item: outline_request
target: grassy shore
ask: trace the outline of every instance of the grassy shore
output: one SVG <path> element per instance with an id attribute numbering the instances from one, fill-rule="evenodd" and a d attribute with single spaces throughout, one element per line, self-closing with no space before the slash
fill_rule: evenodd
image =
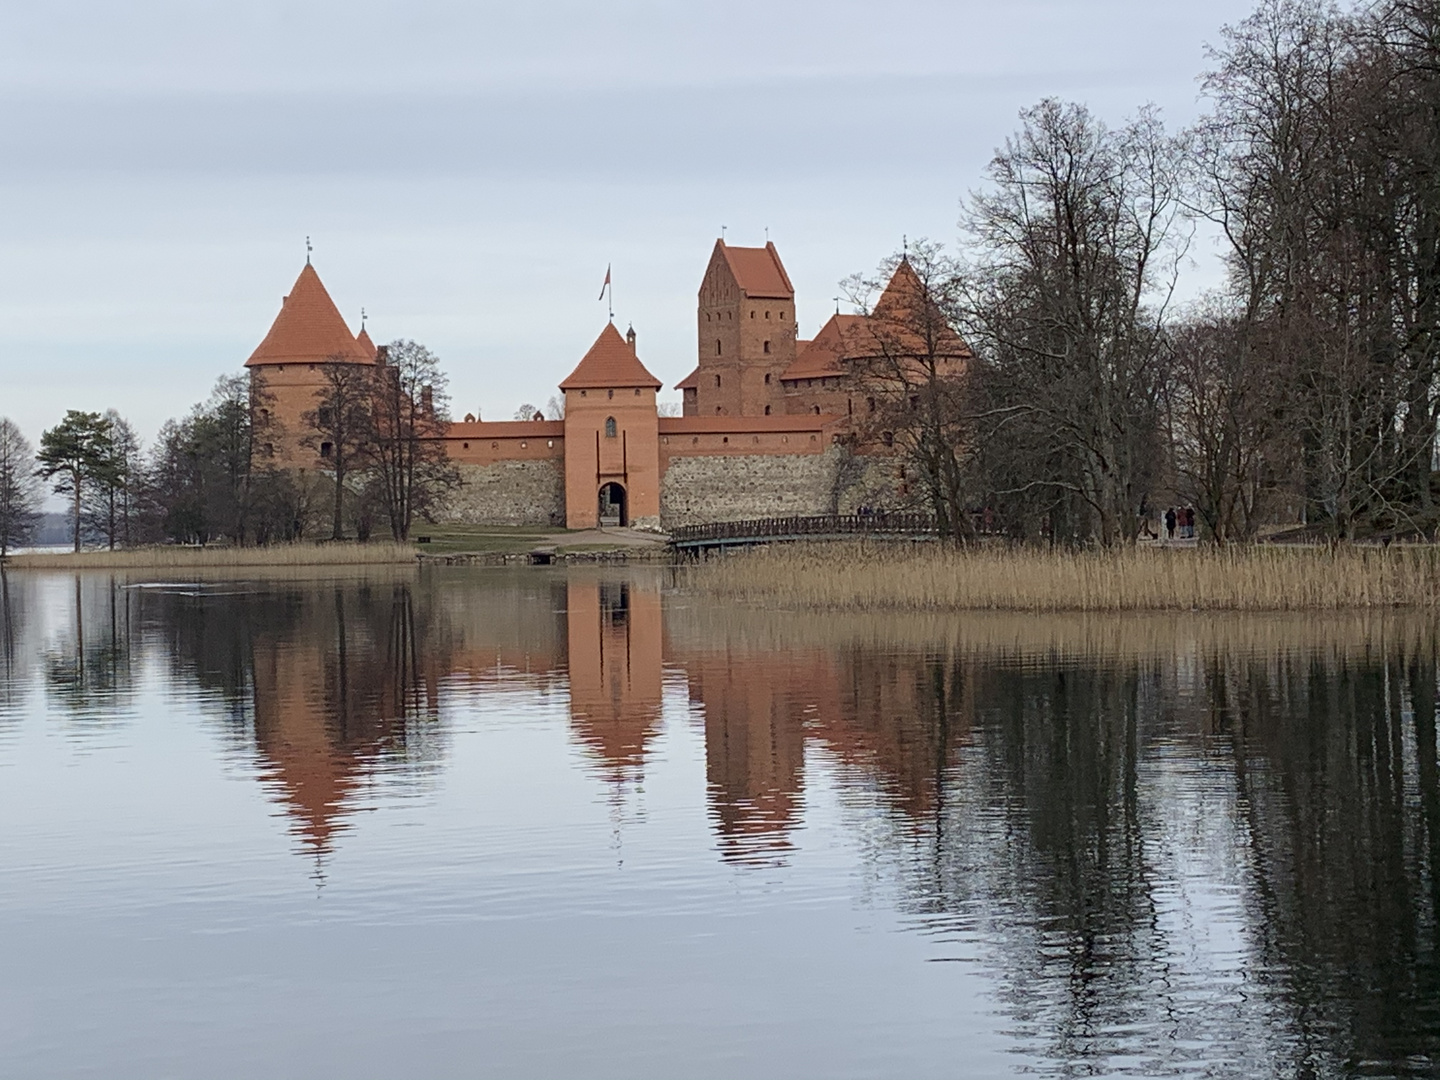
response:
<path id="1" fill-rule="evenodd" d="M 14 569 L 97 569 L 118 570 L 263 568 L 360 566 L 414 564 L 416 557 L 413 545 L 377 541 L 368 543 L 283 544 L 264 547 L 201 547 L 155 546 L 116 551 L 100 551 L 29 553 L 8 557 L 6 567 Z"/>
<path id="2" fill-rule="evenodd" d="M 1042 611 L 1300 611 L 1433 606 L 1440 602 L 1440 548 L 1425 546 L 1294 548 L 1268 546 L 1174 550 L 1135 549 L 1074 553 L 1043 550 L 991 548 L 961 550 L 924 546 L 826 544 L 764 548 L 715 558 L 681 571 L 682 584 L 705 596 L 797 610 L 931 612 L 965 610 Z"/>

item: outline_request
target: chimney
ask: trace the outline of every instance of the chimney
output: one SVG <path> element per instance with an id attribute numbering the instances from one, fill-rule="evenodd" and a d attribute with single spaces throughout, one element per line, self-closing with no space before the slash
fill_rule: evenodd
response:
<path id="1" fill-rule="evenodd" d="M 637 336 L 632 324 L 627 331 L 626 339 L 633 355 L 636 351 L 636 342 Z"/>
<path id="2" fill-rule="evenodd" d="M 421 387 L 421 411 L 428 418 L 434 418 L 433 395 L 433 390 L 431 385 L 427 384 Z"/>
<path id="3" fill-rule="evenodd" d="M 376 349 L 376 358 L 375 362 L 378 367 L 385 367 L 388 361 L 388 346 L 382 345 Z"/>

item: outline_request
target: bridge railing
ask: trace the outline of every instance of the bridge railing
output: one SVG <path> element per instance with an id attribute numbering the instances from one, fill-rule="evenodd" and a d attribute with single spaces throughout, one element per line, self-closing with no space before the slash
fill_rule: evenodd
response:
<path id="1" fill-rule="evenodd" d="M 679 526 L 671 531 L 671 543 L 679 544 L 812 536 L 902 534 L 932 534 L 936 532 L 935 518 L 924 514 L 883 512 L 864 514 L 797 516 Z"/>

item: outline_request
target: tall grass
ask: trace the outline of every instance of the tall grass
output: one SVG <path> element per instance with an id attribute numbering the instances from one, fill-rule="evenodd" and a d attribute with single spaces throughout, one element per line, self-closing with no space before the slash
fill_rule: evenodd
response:
<path id="1" fill-rule="evenodd" d="M 966 610 L 1051 611 L 1295 611 L 1431 606 L 1440 602 L 1440 549 L 1428 546 L 1293 548 L 1272 546 L 1184 549 L 1133 549 L 1073 553 L 1044 550 L 992 548 L 952 549 L 933 545 L 821 544 L 761 548 L 711 559 L 680 571 L 681 584 L 709 597 L 761 603 L 790 609 L 924 612 Z"/>
<path id="2" fill-rule="evenodd" d="M 6 560 L 6 568 L 11 569 L 215 569 L 241 568 L 415 564 L 415 549 L 407 544 L 386 541 L 361 544 L 330 543 L 322 544 L 297 543 L 262 547 L 199 547 L 155 546 L 116 551 L 100 551 L 28 553 L 12 556 Z"/>

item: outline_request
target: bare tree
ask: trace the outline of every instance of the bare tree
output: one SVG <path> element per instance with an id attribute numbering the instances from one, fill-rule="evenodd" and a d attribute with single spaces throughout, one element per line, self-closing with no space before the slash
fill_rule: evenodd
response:
<path id="1" fill-rule="evenodd" d="M 1002 502 L 1041 492 L 1052 535 L 1061 535 L 1060 518 L 1073 517 L 1063 531 L 1109 544 L 1132 542 L 1159 456 L 1161 397 L 1165 376 L 1164 317 L 1189 234 L 1182 212 L 1183 146 L 1148 108 L 1119 130 L 1110 130 L 1081 106 L 1048 100 L 1022 114 L 1022 126 L 990 164 L 988 189 L 971 197 L 965 223 L 975 254 L 962 304 L 967 340 L 978 353 L 990 424 L 980 436 L 993 482 L 992 499 Z"/>
<path id="2" fill-rule="evenodd" d="M 449 425 L 447 381 L 436 356 L 419 343 L 399 339 L 383 349 L 384 364 L 376 370 L 369 413 L 371 433 L 368 443 L 368 461 L 395 541 L 407 541 L 415 517 L 430 518 L 446 494 L 460 482 L 459 472 L 449 461 L 443 439 Z"/>
<path id="3" fill-rule="evenodd" d="M 323 385 L 316 398 L 316 408 L 302 415 L 308 431 L 301 444 L 317 451 L 321 467 L 333 477 L 332 539 L 339 540 L 344 537 L 344 510 L 348 484 L 353 472 L 363 471 L 373 456 L 376 426 L 377 384 L 383 382 L 384 371 L 335 357 L 322 365 Z"/>
<path id="4" fill-rule="evenodd" d="M 26 543 L 31 539 L 39 518 L 40 504 L 39 480 L 32 448 L 17 425 L 8 418 L 0 417 L 0 558 L 5 557 L 11 547 Z"/>
<path id="5" fill-rule="evenodd" d="M 867 318 L 850 329 L 847 345 L 849 376 L 868 404 L 854 424 L 861 441 L 875 448 L 891 448 L 907 474 L 917 478 L 924 504 L 935 518 L 941 536 L 963 541 L 973 539 L 975 494 L 970 463 L 975 431 L 970 387 L 965 377 L 971 353 L 954 328 L 961 289 L 960 267 L 938 245 L 921 240 L 882 264 L 876 277 L 852 277 L 842 286 Z"/>
<path id="6" fill-rule="evenodd" d="M 1283 491 L 1294 445 L 1287 435 L 1284 414 L 1288 393 L 1284 372 L 1265 340 L 1255 340 L 1243 319 L 1214 306 L 1200 310 L 1171 332 L 1173 358 L 1166 401 L 1172 461 L 1180 498 L 1195 505 L 1208 536 L 1218 543 L 1251 539 L 1277 496 Z"/>

